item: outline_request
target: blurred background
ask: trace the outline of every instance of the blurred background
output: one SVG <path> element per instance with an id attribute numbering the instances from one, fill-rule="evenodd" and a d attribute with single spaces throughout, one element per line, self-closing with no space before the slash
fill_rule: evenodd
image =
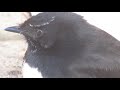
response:
<path id="1" fill-rule="evenodd" d="M 0 78 L 20 78 L 22 77 L 22 73 L 21 72 L 22 68 L 20 67 L 22 67 L 23 57 L 27 47 L 27 44 L 23 36 L 16 33 L 8 32 L 1 29 L 3 29 L 10 26 L 20 25 L 21 24 L 26 20 L 31 17 L 31 13 L 29 12 L 0 12 L 0 30 L 1 28 L 0 33 Z"/>
<path id="2" fill-rule="evenodd" d="M 22 68 L 23 58 L 25 52 L 27 48 L 27 44 L 23 36 L 19 34 L 4 31 L 3 29 L 10 26 L 21 25 L 24 21 L 28 19 L 32 16 L 36 15 L 37 14 L 42 12 L 0 12 L 0 78 L 22 78 L 22 74 L 21 72 Z M 120 40 L 120 12 L 73 12 L 79 14 L 85 17 L 83 18 L 86 19 L 89 23 L 98 27 L 107 32 L 117 39 Z"/>

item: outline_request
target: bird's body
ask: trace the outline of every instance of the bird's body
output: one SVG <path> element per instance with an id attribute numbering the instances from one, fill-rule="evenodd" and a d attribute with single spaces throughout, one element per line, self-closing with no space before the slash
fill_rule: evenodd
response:
<path id="1" fill-rule="evenodd" d="M 22 31 L 20 32 L 25 36 L 28 43 L 28 48 L 26 53 L 25 56 L 26 61 L 24 62 L 27 64 L 32 68 L 36 68 L 44 78 L 95 78 L 113 78 L 120 77 L 120 42 L 114 38 L 110 35 L 98 28 L 89 24 L 79 15 L 73 13 L 67 12 L 44 12 L 46 13 L 41 13 L 36 16 L 33 17 L 26 21 L 21 27 Z"/>

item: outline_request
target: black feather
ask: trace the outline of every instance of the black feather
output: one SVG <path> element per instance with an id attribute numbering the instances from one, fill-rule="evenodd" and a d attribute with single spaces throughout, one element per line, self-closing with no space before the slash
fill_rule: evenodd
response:
<path id="1" fill-rule="evenodd" d="M 68 12 L 44 12 L 32 17 L 28 20 L 21 26 L 23 36 L 24 35 L 25 36 L 29 46 L 25 55 L 26 63 L 28 63 L 31 67 L 38 68 L 39 70 L 45 78 L 90 78 L 94 77 L 101 78 L 113 78 L 120 77 L 120 42 L 113 37 L 107 33 L 96 27 L 86 22 L 81 16 L 74 13 Z"/>

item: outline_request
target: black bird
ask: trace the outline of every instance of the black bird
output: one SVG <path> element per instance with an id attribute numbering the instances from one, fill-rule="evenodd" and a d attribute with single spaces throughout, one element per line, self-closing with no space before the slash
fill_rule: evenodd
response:
<path id="1" fill-rule="evenodd" d="M 25 63 L 31 67 L 32 68 L 37 68 L 44 78 L 120 78 L 120 42 L 116 39 L 104 31 L 90 24 L 85 20 L 84 21 L 83 17 L 74 13 L 68 12 L 44 12 L 32 17 L 23 23 L 20 27 L 21 28 L 10 27 L 5 30 L 10 31 L 18 32 L 24 35 L 28 43 L 28 48 L 25 55 Z M 32 72 L 28 74 L 34 74 Z"/>

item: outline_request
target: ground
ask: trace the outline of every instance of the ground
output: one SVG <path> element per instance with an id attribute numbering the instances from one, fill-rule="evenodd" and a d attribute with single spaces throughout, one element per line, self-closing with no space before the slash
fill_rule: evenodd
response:
<path id="1" fill-rule="evenodd" d="M 22 76 L 21 70 L 22 70 L 23 57 L 26 50 L 27 44 L 25 40 L 24 40 L 22 36 L 15 34 L 12 35 L 6 32 L 0 32 L 0 35 L 1 35 L 0 38 L 0 78 L 21 78 Z M 1 34 L 5 34 L 2 36 L 7 36 L 6 38 L 2 38 L 2 41 L 1 39 L 2 35 Z M 12 40 L 12 38 L 10 39 L 11 36 L 14 37 Z M 8 36 L 9 34 L 10 36 Z"/>
<path id="2" fill-rule="evenodd" d="M 0 21 L 1 19 L 0 24 L 0 78 L 22 78 L 22 71 L 21 73 L 22 69 L 23 57 L 26 50 L 27 44 L 23 36 L 15 33 L 8 32 L 3 30 L 5 27 L 17 25 L 21 23 L 21 19 L 23 22 L 25 20 L 22 15 L 22 17 L 21 17 L 20 13 L 5 13 L 7 12 L 3 13 L 1 11 L 0 16 Z M 15 17 L 18 16 L 18 17 L 16 20 Z M 24 20 L 22 20 L 23 17 Z"/>

